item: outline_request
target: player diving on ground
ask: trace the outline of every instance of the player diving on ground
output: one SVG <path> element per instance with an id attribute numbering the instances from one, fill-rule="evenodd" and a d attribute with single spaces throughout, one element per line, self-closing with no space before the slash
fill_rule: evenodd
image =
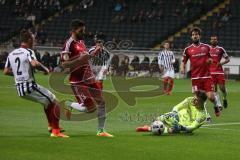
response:
<path id="1" fill-rule="evenodd" d="M 182 102 L 173 107 L 172 111 L 159 116 L 155 120 L 151 125 L 151 126 L 146 125 L 136 128 L 137 133 L 138 132 L 151 132 L 156 135 L 169 134 L 179 133 L 183 132 L 186 133 L 190 133 L 197 129 L 203 125 L 206 119 L 207 113 L 205 109 L 204 108 L 204 104 L 207 99 L 207 97 L 205 93 L 204 92 L 200 92 L 197 96 L 185 98 Z"/>

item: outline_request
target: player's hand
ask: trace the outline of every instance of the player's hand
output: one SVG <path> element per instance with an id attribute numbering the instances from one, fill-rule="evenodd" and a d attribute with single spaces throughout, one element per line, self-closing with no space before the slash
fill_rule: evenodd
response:
<path id="1" fill-rule="evenodd" d="M 222 63 L 220 62 L 216 65 L 218 66 L 222 66 Z"/>
<path id="2" fill-rule="evenodd" d="M 180 72 L 181 74 L 185 74 L 186 72 L 186 67 L 184 63 L 183 62 L 180 66 Z"/>
<path id="3" fill-rule="evenodd" d="M 95 56 L 100 53 L 102 52 L 103 46 L 99 44 L 97 45 L 96 46 L 96 47 L 93 53 L 93 56 Z"/>
<path id="4" fill-rule="evenodd" d="M 181 69 L 180 72 L 181 74 L 185 74 L 185 72 L 186 74 L 185 69 Z"/>
<path id="5" fill-rule="evenodd" d="M 163 73 L 164 69 L 161 65 L 160 67 L 159 70 L 160 68 L 160 73 Z"/>
<path id="6" fill-rule="evenodd" d="M 48 68 L 45 68 L 44 75 L 48 75 L 50 72 Z"/>
<path id="7" fill-rule="evenodd" d="M 207 65 L 210 65 L 212 63 L 212 59 L 210 57 L 206 62 Z"/>
<path id="8" fill-rule="evenodd" d="M 103 72 L 103 75 L 106 75 L 107 74 L 107 70 L 106 68 Z"/>
<path id="9" fill-rule="evenodd" d="M 168 132 L 169 134 L 173 134 L 174 133 L 174 129 L 172 128 L 168 128 Z"/>

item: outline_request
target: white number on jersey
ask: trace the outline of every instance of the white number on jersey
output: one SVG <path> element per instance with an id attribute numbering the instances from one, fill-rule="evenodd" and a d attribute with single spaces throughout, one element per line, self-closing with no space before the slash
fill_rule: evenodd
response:
<path id="1" fill-rule="evenodd" d="M 12 69 L 12 71 L 14 75 L 15 81 L 15 83 L 20 83 L 26 81 L 34 81 L 34 79 L 32 67 L 30 63 L 33 59 L 37 59 L 36 58 L 33 51 L 29 49 L 19 48 L 20 49 L 16 49 L 10 53 L 7 59 L 7 61 L 5 67 L 13 68 Z"/>

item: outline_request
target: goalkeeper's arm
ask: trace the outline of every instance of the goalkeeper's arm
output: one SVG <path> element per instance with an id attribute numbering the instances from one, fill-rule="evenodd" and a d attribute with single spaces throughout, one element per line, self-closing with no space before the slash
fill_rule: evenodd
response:
<path id="1" fill-rule="evenodd" d="M 190 100 L 191 101 L 190 97 L 189 97 L 185 99 L 181 102 L 175 106 L 174 107 L 172 111 L 175 112 L 177 112 L 185 108 L 188 108 L 189 104 Z"/>
<path id="2" fill-rule="evenodd" d="M 193 121 L 190 125 L 184 126 L 185 125 L 180 125 L 180 131 L 188 133 L 190 133 L 202 126 L 204 123 L 204 121 L 200 121 L 197 120 Z"/>

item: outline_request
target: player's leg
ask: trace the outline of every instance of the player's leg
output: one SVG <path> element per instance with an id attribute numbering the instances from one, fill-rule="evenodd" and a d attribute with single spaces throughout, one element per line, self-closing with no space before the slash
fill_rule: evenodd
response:
<path id="1" fill-rule="evenodd" d="M 167 93 L 168 87 L 168 70 L 164 70 L 163 73 L 163 77 L 162 75 L 163 81 L 163 93 Z"/>
<path id="2" fill-rule="evenodd" d="M 169 75 L 169 91 L 168 89 L 169 94 L 171 94 L 174 84 L 174 82 L 175 74 L 173 69 L 172 69 L 168 72 L 170 72 Z"/>
<path id="3" fill-rule="evenodd" d="M 168 77 L 164 77 L 163 80 L 163 93 L 167 93 L 168 83 Z"/>
<path id="4" fill-rule="evenodd" d="M 221 104 L 220 97 L 218 93 L 218 74 L 213 74 L 211 75 L 212 79 L 211 77 L 212 81 L 213 85 L 214 83 L 214 98 L 215 100 L 214 101 L 216 102 L 212 102 L 215 104 L 214 110 L 215 108 L 215 114 L 218 112 L 219 113 L 217 108 L 216 107 L 217 105 L 220 109 L 221 111 L 222 109 Z"/>
<path id="5" fill-rule="evenodd" d="M 201 79 L 195 79 L 193 80 L 192 81 L 192 93 L 195 93 L 193 94 L 198 95 L 199 91 L 202 90 L 203 90 L 203 86 L 201 82 L 202 82 Z M 211 121 L 211 117 L 206 108 L 205 106 L 205 109 L 207 113 L 207 118 L 209 122 Z"/>
<path id="6" fill-rule="evenodd" d="M 136 128 L 136 132 L 151 132 L 151 127 L 148 125 L 143 125 L 145 126 L 140 126 Z"/>
<path id="7" fill-rule="evenodd" d="M 223 104 L 224 108 L 227 108 L 228 104 L 227 99 L 227 93 L 225 85 L 225 79 L 224 74 L 219 74 L 218 77 L 218 81 L 219 89 L 221 90 L 223 98 Z"/>
<path id="8" fill-rule="evenodd" d="M 219 95 L 218 91 L 219 77 L 218 76 L 220 75 L 216 74 L 214 74 L 210 77 L 212 77 L 212 81 L 214 85 L 214 94 L 215 98 L 217 101 L 217 105 L 220 106 L 221 106 L 220 96 Z"/>
<path id="9" fill-rule="evenodd" d="M 55 95 L 45 88 L 39 85 L 35 85 L 32 92 L 22 97 L 22 98 L 30 100 L 36 102 L 40 103 L 44 106 L 44 110 L 48 120 L 49 126 L 52 130 L 52 132 L 51 136 L 56 137 L 69 137 L 65 135 L 60 133 L 59 121 L 60 115 L 60 108 L 56 99 Z"/>
<path id="10" fill-rule="evenodd" d="M 165 93 L 167 93 L 167 95 L 171 95 L 171 93 L 173 86 L 173 79 L 172 78 L 168 76 L 167 78 L 166 76 L 167 81 L 166 79 L 167 83 L 166 81 L 166 88 L 165 86 L 166 90 L 165 88 Z"/>
<path id="11" fill-rule="evenodd" d="M 219 98 L 215 93 L 214 90 L 215 92 L 214 85 L 212 79 L 213 78 L 205 78 L 207 79 L 202 79 L 203 88 L 201 89 L 204 90 L 206 93 L 208 98 L 214 105 L 215 114 L 218 118 L 220 116 L 222 107 L 221 102 Z"/>
<path id="12" fill-rule="evenodd" d="M 102 90 L 103 90 L 103 80 L 98 80 L 100 81 L 97 81 L 98 88 Z"/>
<path id="13" fill-rule="evenodd" d="M 24 96 L 22 98 L 32 101 L 42 104 L 44 107 L 44 111 L 46 115 L 48 121 L 48 125 L 50 129 L 52 126 L 52 120 L 53 122 L 51 111 L 51 107 L 48 105 L 53 101 L 50 98 L 41 92 L 41 94 L 39 91 L 35 91 L 35 90 L 31 92 L 31 93 Z"/>
<path id="14" fill-rule="evenodd" d="M 206 93 L 208 98 L 214 105 L 215 116 L 216 115 L 218 118 L 221 114 L 221 105 L 218 104 L 218 102 L 217 98 L 214 93 L 214 92 L 211 91 Z"/>
<path id="15" fill-rule="evenodd" d="M 51 125 L 50 123 L 51 128 L 51 132 L 52 132 L 51 136 L 54 137 L 64 137 L 64 138 L 69 137 L 59 132 L 63 132 L 64 130 L 59 127 L 60 111 L 60 106 L 58 101 L 57 100 L 55 95 L 47 89 L 39 85 L 37 85 L 34 90 L 43 96 L 46 97 L 45 101 L 42 101 L 42 103 L 45 107 L 46 113 L 50 118 L 51 116 Z"/>
<path id="16" fill-rule="evenodd" d="M 97 107 L 98 124 L 98 129 L 97 136 L 113 137 L 114 136 L 110 134 L 105 131 L 106 112 L 106 104 L 102 94 L 102 90 L 101 89 L 97 83 L 92 83 L 94 84 L 89 85 L 89 92 L 90 92 L 92 97 L 96 103 Z"/>
<path id="17" fill-rule="evenodd" d="M 79 84 L 72 84 L 71 87 L 75 96 L 75 97 L 77 101 L 78 102 L 73 102 L 69 100 L 65 101 L 65 103 L 64 103 L 67 108 L 66 113 L 67 118 L 69 118 L 70 120 L 71 114 L 71 110 L 74 109 L 75 109 L 81 112 L 87 112 L 87 109 L 84 103 L 84 99 L 82 98 L 84 98 L 81 87 L 83 85 Z"/>
<path id="18" fill-rule="evenodd" d="M 71 107 L 79 111 L 84 112 L 94 112 L 96 109 L 96 105 L 93 98 L 92 98 L 90 93 L 88 89 L 89 88 L 87 84 L 82 83 L 80 84 L 76 84 L 72 85 L 72 89 L 76 98 L 78 102 L 79 103 L 73 102 L 71 103 L 70 107 Z"/>

